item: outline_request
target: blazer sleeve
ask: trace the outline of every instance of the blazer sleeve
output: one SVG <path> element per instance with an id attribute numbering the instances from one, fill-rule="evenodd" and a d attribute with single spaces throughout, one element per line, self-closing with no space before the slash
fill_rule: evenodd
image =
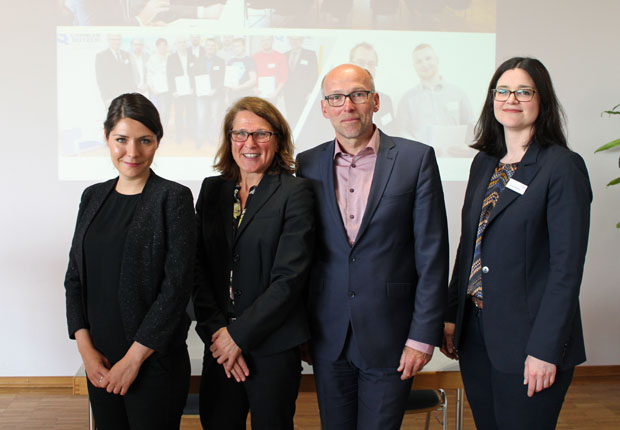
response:
<path id="1" fill-rule="evenodd" d="M 441 345 L 445 309 L 447 297 L 448 259 L 448 238 L 446 213 L 442 186 L 436 159 L 432 148 L 428 147 L 423 156 L 419 171 L 413 211 L 413 227 L 415 262 L 418 278 L 415 296 L 414 312 L 409 332 L 408 338 L 423 343 L 435 345 Z"/>
<path id="2" fill-rule="evenodd" d="M 64 283 L 65 287 L 66 309 L 69 337 L 75 340 L 75 332 L 80 329 L 85 328 L 89 329 L 87 318 L 84 312 L 83 291 L 83 287 L 80 275 L 80 268 L 81 264 L 78 261 L 78 246 L 81 246 L 81 241 L 78 237 L 78 230 L 81 225 L 88 202 L 88 188 L 82 195 L 79 207 L 75 230 L 69 255 L 69 260 Z"/>
<path id="3" fill-rule="evenodd" d="M 169 192 L 163 202 L 163 211 L 165 218 L 165 244 L 161 244 L 166 248 L 163 270 L 163 277 L 158 295 L 146 314 L 135 335 L 134 340 L 157 351 L 165 350 L 172 342 L 172 337 L 177 334 L 176 329 L 186 315 L 185 311 L 191 292 L 194 257 L 195 253 L 196 235 L 192 194 L 188 188 L 183 187 Z"/>
<path id="4" fill-rule="evenodd" d="M 571 152 L 562 157 L 558 157 L 557 162 L 551 168 L 551 176 L 548 186 L 548 194 L 546 211 L 549 246 L 549 255 L 550 269 L 546 287 L 539 308 L 537 312 L 526 349 L 526 354 L 554 364 L 560 363 L 578 311 L 578 300 L 588 240 L 590 219 L 590 208 L 592 193 L 585 163 L 578 154 Z"/>
<path id="5" fill-rule="evenodd" d="M 202 239 L 203 219 L 203 208 L 206 196 L 209 192 L 208 188 L 207 181 L 203 182 L 196 206 L 196 219 L 197 231 L 199 236 L 196 253 L 193 290 L 192 299 L 197 321 L 196 330 L 203 342 L 208 346 L 211 342 L 211 336 L 220 328 L 228 325 L 226 317 L 217 303 L 213 291 L 204 263 L 208 259 L 207 250 Z"/>
<path id="6" fill-rule="evenodd" d="M 257 345 L 276 328 L 285 322 L 294 306 L 303 299 L 302 295 L 306 287 L 306 282 L 312 259 L 315 241 L 314 206 L 314 195 L 309 181 L 298 181 L 299 186 L 291 190 L 285 205 L 284 222 L 273 264 L 271 269 L 270 284 L 262 295 L 258 297 L 228 329 L 231 336 L 242 350 L 250 350 Z"/>

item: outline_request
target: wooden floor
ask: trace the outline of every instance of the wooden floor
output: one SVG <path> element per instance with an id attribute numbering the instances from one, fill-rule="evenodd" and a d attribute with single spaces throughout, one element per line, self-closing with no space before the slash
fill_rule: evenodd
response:
<path id="1" fill-rule="evenodd" d="M 88 405 L 86 396 L 74 396 L 69 389 L 12 389 L 0 389 L 0 429 L 38 430 L 43 429 L 68 430 L 83 430 L 88 428 Z M 557 428 L 559 430 L 593 429 L 600 430 L 620 430 L 620 378 L 605 378 L 595 377 L 585 381 L 574 381 L 567 395 Z M 298 397 L 295 430 L 320 430 L 315 393 L 303 392 Z M 407 415 L 403 424 L 402 430 L 423 429 L 425 415 Z M 184 417 L 181 430 L 200 430 L 200 424 L 196 417 Z M 448 391 L 449 413 L 449 429 L 454 429 L 454 413 L 455 391 Z M 464 420 L 464 429 L 473 430 L 474 426 L 470 410 L 466 404 Z M 430 429 L 440 429 L 441 425 L 432 418 Z"/>

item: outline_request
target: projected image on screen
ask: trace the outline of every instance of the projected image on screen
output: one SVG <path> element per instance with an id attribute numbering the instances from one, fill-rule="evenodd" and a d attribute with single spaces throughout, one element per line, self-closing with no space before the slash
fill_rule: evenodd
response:
<path id="1" fill-rule="evenodd" d="M 114 172 L 104 140 L 102 123 L 111 99 L 125 92 L 141 92 L 158 107 L 164 128 L 164 135 L 154 166 L 163 176 L 179 180 L 199 180 L 211 174 L 214 155 L 220 140 L 221 122 L 228 106 L 241 97 L 251 95 L 267 98 L 279 108 L 292 127 L 297 153 L 334 138 L 333 128 L 320 111 L 321 77 L 334 66 L 348 62 L 363 66 L 374 76 L 381 107 L 374 117 L 374 123 L 386 133 L 418 140 L 433 146 L 438 156 L 443 180 L 465 180 L 473 152 L 468 146 L 472 142 L 474 124 L 485 97 L 487 83 L 494 70 L 495 33 L 473 32 L 246 28 L 243 19 L 234 19 L 229 27 L 219 20 L 217 26 L 185 25 L 147 26 L 61 26 L 57 27 L 58 89 L 58 142 L 59 178 L 65 180 L 97 180 L 110 177 Z M 234 9 L 234 0 L 229 0 L 225 7 Z M 244 17 L 244 8 L 238 10 Z"/>
<path id="2" fill-rule="evenodd" d="M 63 5 L 66 10 L 72 13 L 73 18 L 69 24 L 84 26 L 115 26 L 166 25 L 181 19 L 201 19 L 212 20 L 219 19 L 228 0 L 117 0 L 113 1 L 91 0 L 67 0 Z"/>
<path id="3" fill-rule="evenodd" d="M 344 0 L 245 0 L 245 14 L 247 26 L 256 28 L 277 27 L 333 28 L 432 31 L 475 32 L 495 33 L 495 0 Z"/>

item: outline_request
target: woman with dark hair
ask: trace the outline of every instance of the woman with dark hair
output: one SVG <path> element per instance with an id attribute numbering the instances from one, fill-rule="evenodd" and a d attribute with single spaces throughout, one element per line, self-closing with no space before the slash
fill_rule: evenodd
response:
<path id="1" fill-rule="evenodd" d="M 158 112 L 151 102 L 139 93 L 121 95 L 111 102 L 104 125 L 105 137 L 112 161 L 118 172 L 117 178 L 88 187 L 82 195 L 65 281 L 68 328 L 70 337 L 76 339 L 86 372 L 90 401 L 97 429 L 178 429 L 189 386 L 190 368 L 186 340 L 189 321 L 185 311 L 190 296 L 196 235 L 192 195 L 188 188 L 157 176 L 150 168 L 163 134 Z"/>
<path id="2" fill-rule="evenodd" d="M 463 206 L 461 236 L 449 292 L 449 300 L 442 350 L 450 358 L 458 358 L 467 396 L 478 429 L 554 429 L 575 367 L 586 359 L 579 307 L 579 293 L 588 238 L 592 194 L 585 163 L 579 155 L 568 149 L 562 123 L 563 115 L 546 68 L 537 59 L 516 57 L 505 61 L 494 74 L 476 130 L 476 140 L 472 147 L 481 151 L 473 160 Z"/>
<path id="3" fill-rule="evenodd" d="M 292 176 L 294 170 L 293 147 L 290 128 L 281 114 L 271 103 L 257 97 L 245 97 L 236 102 L 226 113 L 222 130 L 222 140 L 216 156 L 215 167 L 222 175 L 204 179 L 196 207 L 199 233 L 195 289 L 193 295 L 197 321 L 197 331 L 206 345 L 200 391 L 200 417 L 204 429 L 227 430 L 245 429 L 247 416 L 250 410 L 253 430 L 292 430 L 295 405 L 301 377 L 300 345 L 309 338 L 303 295 L 314 247 L 313 195 L 310 183 L 306 180 Z"/>

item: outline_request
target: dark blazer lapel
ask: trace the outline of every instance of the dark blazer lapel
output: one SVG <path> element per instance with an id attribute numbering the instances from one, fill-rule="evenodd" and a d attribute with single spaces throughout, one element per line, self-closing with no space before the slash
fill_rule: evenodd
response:
<path id="1" fill-rule="evenodd" d="M 362 220 L 355 242 L 356 244 L 367 227 L 378 205 L 390 177 L 395 160 L 398 152 L 392 139 L 380 131 L 380 136 L 379 149 L 366 208 Z"/>
<path id="2" fill-rule="evenodd" d="M 532 180 L 540 169 L 541 164 L 537 162 L 540 150 L 540 147 L 533 142 L 529 147 L 512 178 L 512 179 L 528 186 Z M 492 211 L 489 217 L 488 223 L 490 224 L 493 220 L 496 217 L 516 199 L 521 195 L 512 189 L 505 188 L 501 194 L 494 209 Z"/>
<path id="3" fill-rule="evenodd" d="M 492 157 L 486 154 L 483 154 L 484 158 L 479 168 L 479 172 L 477 182 L 472 196 L 470 209 L 470 222 L 468 231 L 473 232 L 475 238 L 478 227 L 480 215 L 482 208 L 483 201 L 487 191 L 489 182 L 497 165 L 498 161 L 497 157 Z"/>
<path id="4" fill-rule="evenodd" d="M 233 241 L 233 194 L 235 185 L 235 181 L 231 180 L 226 180 L 223 184 L 219 191 L 220 194 L 218 203 L 220 216 L 223 222 L 221 224 L 225 226 L 224 230 L 229 249 L 232 249 Z"/>
<path id="5" fill-rule="evenodd" d="M 325 197 L 325 201 L 332 215 L 334 221 L 333 226 L 339 225 L 343 240 L 348 244 L 349 242 L 337 202 L 336 197 L 334 173 L 334 154 L 336 142 L 335 138 L 331 143 L 325 146 L 321 155 L 320 162 L 320 177 L 326 179 L 322 181 L 323 187 L 323 193 Z"/>
<path id="6" fill-rule="evenodd" d="M 242 235 L 246 228 L 255 216 L 267 202 L 274 192 L 279 188 L 281 180 L 279 174 L 273 175 L 266 173 L 261 180 L 252 198 L 252 204 L 248 206 L 236 234 L 235 243 L 241 235 Z"/>

